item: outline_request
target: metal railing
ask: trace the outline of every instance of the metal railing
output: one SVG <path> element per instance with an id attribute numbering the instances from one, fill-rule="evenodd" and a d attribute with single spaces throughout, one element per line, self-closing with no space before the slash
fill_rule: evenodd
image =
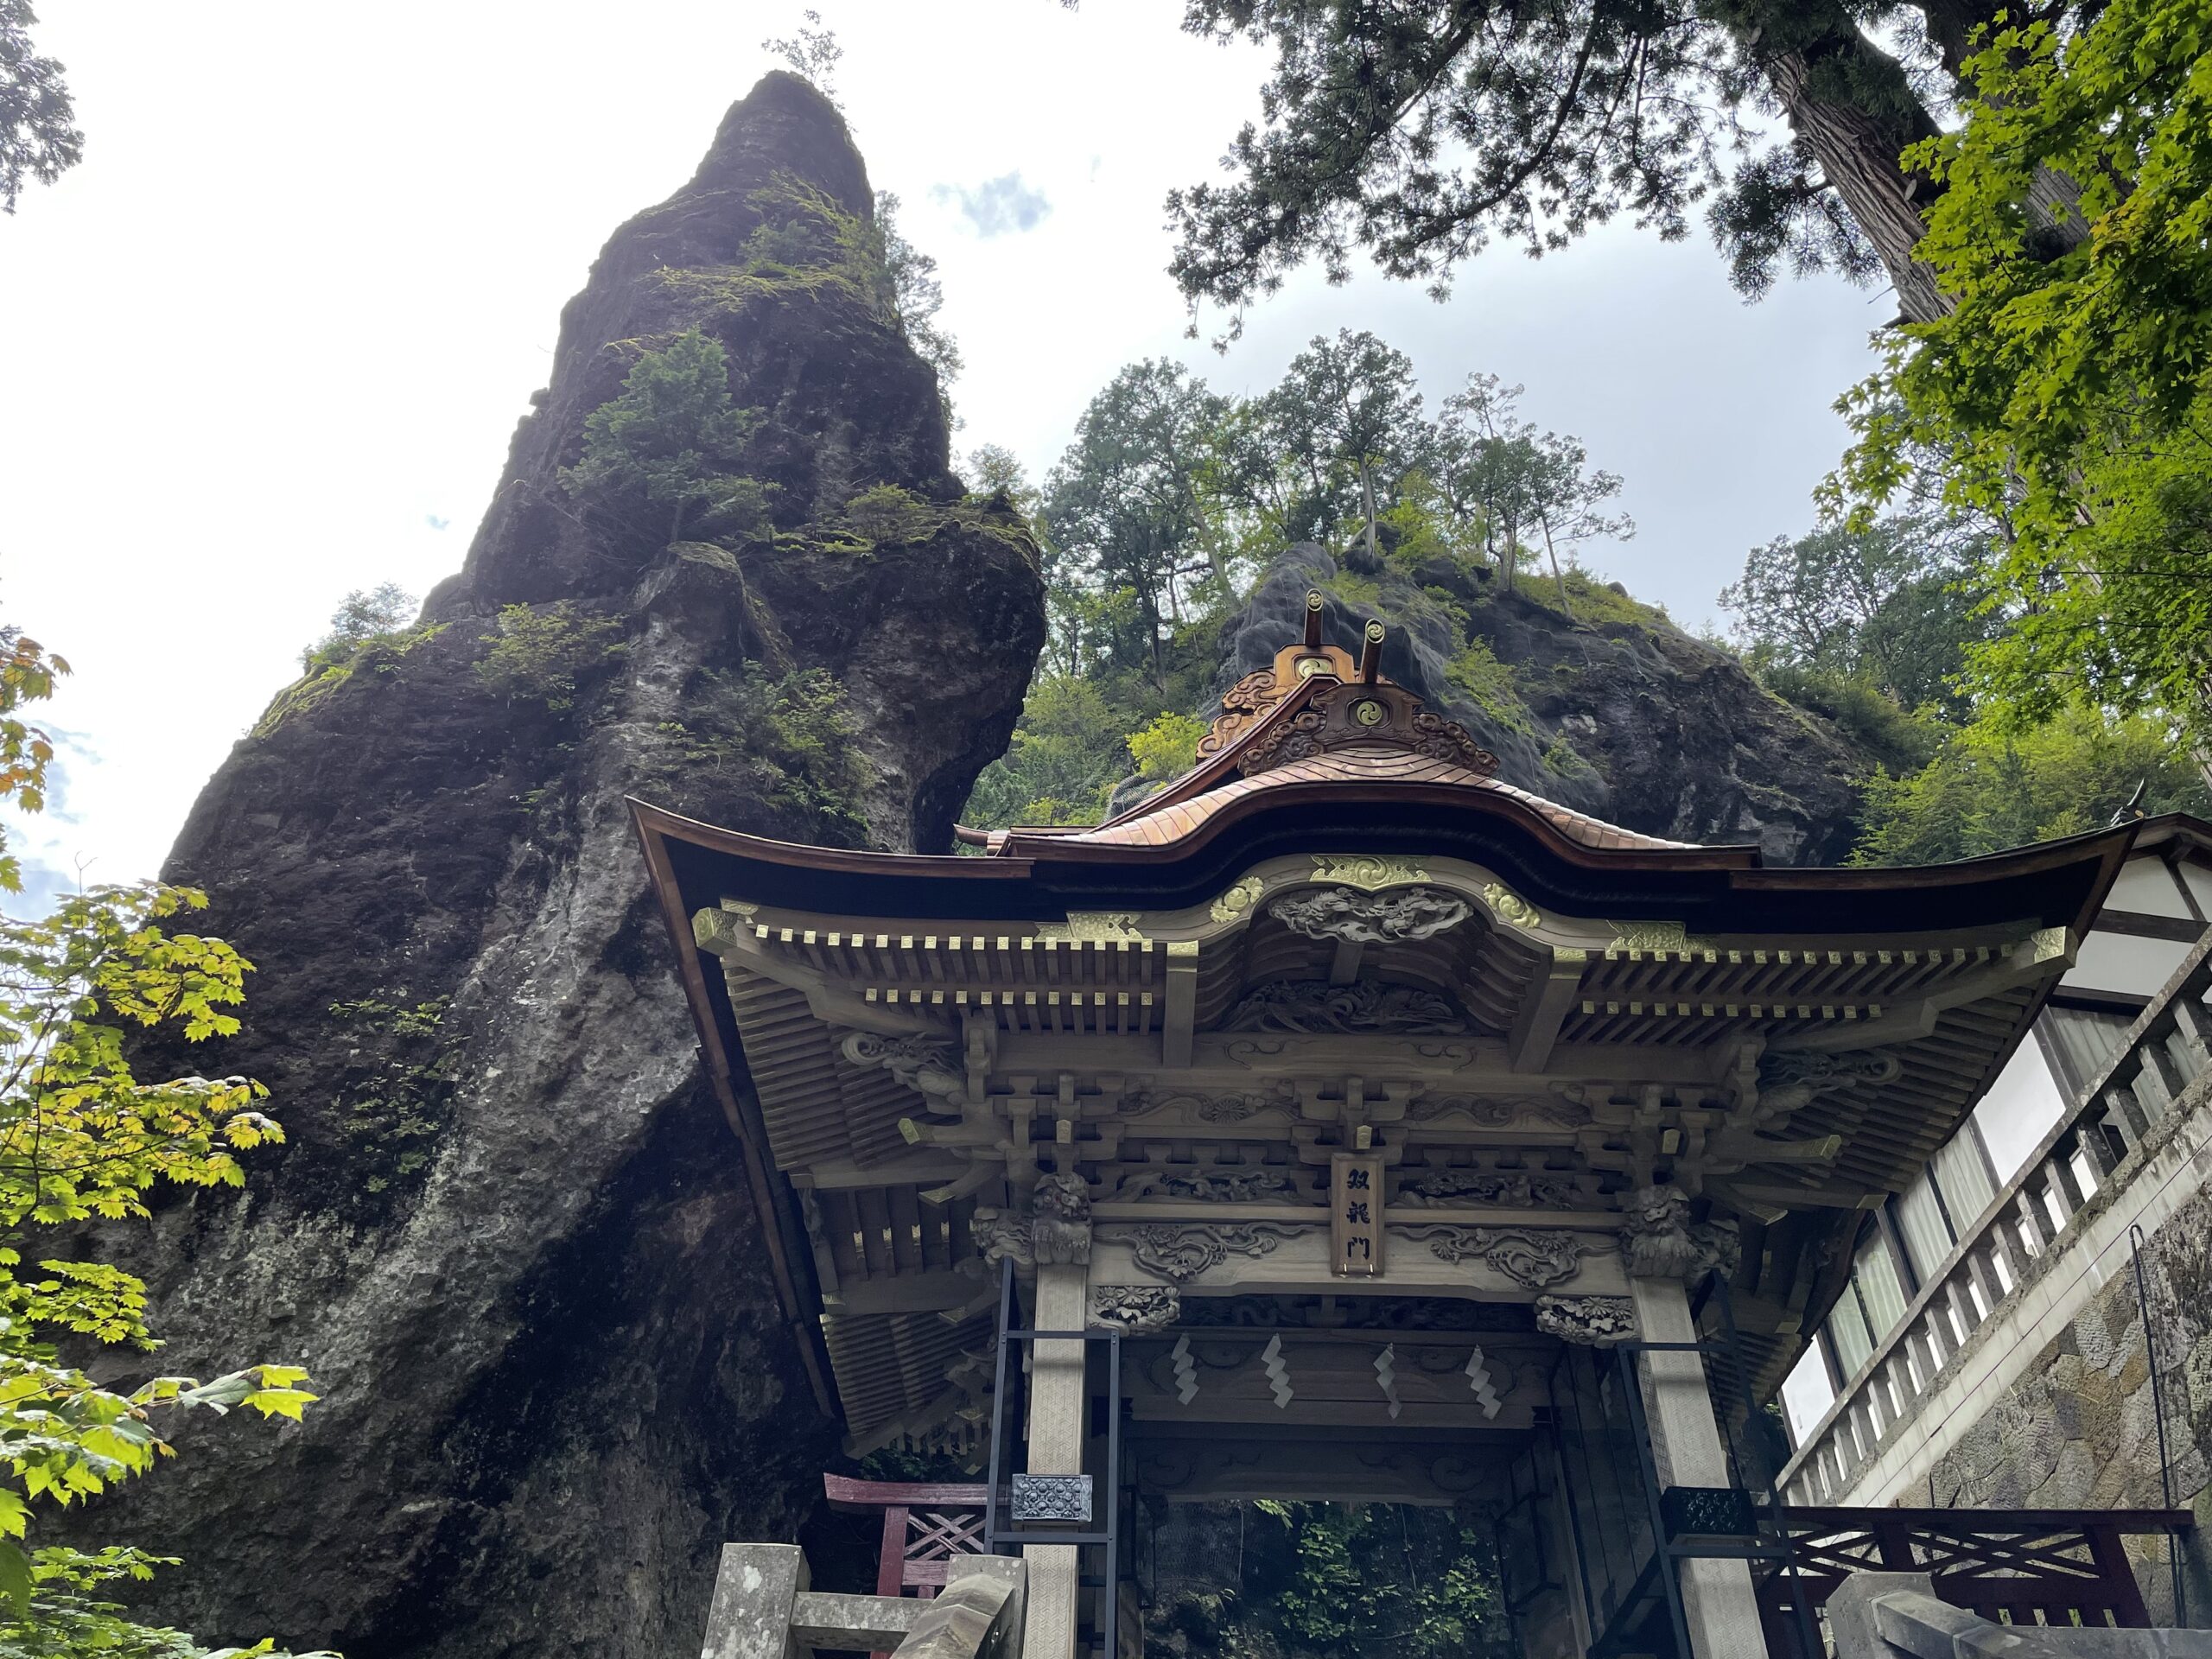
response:
<path id="1" fill-rule="evenodd" d="M 2212 934 L 2196 946 L 2125 1035 L 2111 1060 L 2086 1084 L 2056 1126 L 1930 1276 L 1900 1321 L 1882 1338 L 1787 1465 L 1781 1483 L 1789 1503 L 1809 1505 L 1841 1501 L 1858 1475 L 1914 1416 L 1955 1361 L 2012 1296 L 2078 1235 L 2080 1214 L 2145 1138 L 2158 1140 L 2183 1090 L 2212 1066 L 2212 1014 L 2204 1001 L 2212 987 Z"/>
<path id="2" fill-rule="evenodd" d="M 2189 1510 L 2021 1510 L 1789 1508 L 1781 1515 L 1795 1572 L 1770 1573 L 1759 1586 L 1762 1613 L 1773 1659 L 1821 1659 L 1819 1649 L 1803 1641 L 1803 1622 L 1793 1617 L 1801 1606 L 1821 1609 L 1850 1579 L 1865 1573 L 1929 1573 L 1936 1598 L 1987 1619 L 2025 1625 L 2144 1628 L 2152 1622 L 2123 1541 L 2130 1535 L 2171 1536 L 2190 1531 L 2194 1521 Z"/>

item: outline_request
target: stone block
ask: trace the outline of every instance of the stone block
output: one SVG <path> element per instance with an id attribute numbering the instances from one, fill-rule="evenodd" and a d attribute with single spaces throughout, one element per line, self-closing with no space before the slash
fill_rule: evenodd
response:
<path id="1" fill-rule="evenodd" d="M 1894 1659 L 1876 1626 L 1874 1602 L 1882 1596 L 1909 1592 L 1933 1597 L 1932 1578 L 1926 1573 L 1852 1573 L 1828 1599 L 1825 1611 L 1836 1659 Z"/>
<path id="2" fill-rule="evenodd" d="M 1022 1579 L 995 1571 L 970 1571 L 950 1580 L 944 1591 L 932 1600 L 918 1605 L 925 1610 L 895 1651 L 896 1659 L 1020 1659 Z"/>
<path id="3" fill-rule="evenodd" d="M 791 1545 L 729 1543 L 722 1548 L 701 1659 L 786 1659 L 791 1649 L 791 1627 L 794 1604 L 808 1582 L 808 1569 L 802 1550 Z"/>
<path id="4" fill-rule="evenodd" d="M 1836 1659 L 2212 1659 L 2212 1633 L 2168 1630 L 2101 1630 L 1997 1624 L 1935 1598 L 1928 1574 L 1855 1573 L 1831 1598 L 1826 1609 Z"/>
<path id="5" fill-rule="evenodd" d="M 1009 1628 L 997 1659 L 1020 1659 L 1022 1638 L 1027 1628 L 1027 1564 L 1020 1558 L 998 1555 L 977 1554 L 956 1556 L 948 1569 L 948 1584 L 972 1577 L 990 1577 L 1004 1582 L 1011 1587 L 1005 1616 Z"/>
<path id="6" fill-rule="evenodd" d="M 917 1598 L 802 1592 L 794 1600 L 791 1621 L 794 1640 L 802 1648 L 882 1651 L 894 1648 L 912 1630 L 928 1604 Z"/>

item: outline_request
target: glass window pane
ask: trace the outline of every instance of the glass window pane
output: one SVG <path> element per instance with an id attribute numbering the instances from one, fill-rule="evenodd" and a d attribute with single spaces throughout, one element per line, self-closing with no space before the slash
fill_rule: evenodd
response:
<path id="1" fill-rule="evenodd" d="M 1900 1197 L 1897 1206 L 1897 1221 L 1915 1274 L 1923 1285 L 1930 1281 L 1955 1243 L 1936 1193 L 1933 1177 L 1925 1170 Z"/>
<path id="2" fill-rule="evenodd" d="M 1878 1227 L 1872 1231 L 1854 1258 L 1853 1272 L 1866 1313 L 1875 1327 L 1872 1334 L 1878 1343 L 1904 1319 L 1907 1303 L 1903 1285 L 1884 1236 Z"/>
<path id="3" fill-rule="evenodd" d="M 2089 1080 L 2099 1074 L 2120 1047 L 2120 1040 L 2133 1023 L 2133 1016 L 2126 1014 L 2072 1007 L 2050 1007 L 2043 1011 L 2037 1033 L 2053 1054 L 2063 1088 L 2069 1096 L 2076 1096 Z"/>
<path id="4" fill-rule="evenodd" d="M 1847 1284 L 1827 1321 L 1829 1335 L 1835 1347 L 1839 1367 L 1847 1382 L 1872 1353 L 1872 1343 L 1860 1313 L 1857 1299 Z"/>
<path id="5" fill-rule="evenodd" d="M 2067 1103 L 2039 1042 L 2029 1039 L 2018 1046 L 1974 1112 L 1972 1121 L 1979 1126 L 2000 1179 L 2010 1179 L 2063 1115 Z M 1953 1208 L 1954 1223 L 1962 1233 L 1972 1230 L 1975 1212 Z M 1947 1183 L 1951 1170 L 1940 1153 L 1936 1160 L 1938 1183 Z M 1952 1189 L 1944 1184 L 1947 1204 Z"/>
<path id="6" fill-rule="evenodd" d="M 1810 1345 L 1783 1382 L 1782 1395 L 1795 1445 L 1801 1445 L 1833 1403 L 1834 1396 L 1824 1363 L 1815 1345 Z"/>
<path id="7" fill-rule="evenodd" d="M 1936 1152 L 1932 1170 L 1955 1233 L 1968 1233 L 1995 1196 L 1986 1160 L 1974 1137 L 1976 1130 L 1971 1122 Z"/>

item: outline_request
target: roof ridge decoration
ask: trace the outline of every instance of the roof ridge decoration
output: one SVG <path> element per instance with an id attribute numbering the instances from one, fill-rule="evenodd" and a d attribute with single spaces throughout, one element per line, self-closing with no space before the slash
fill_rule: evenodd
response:
<path id="1" fill-rule="evenodd" d="M 1322 645 L 1319 633 L 1325 598 L 1319 588 L 1310 588 L 1306 594 L 1303 643 L 1278 652 L 1273 665 L 1243 677 L 1220 697 L 1221 710 L 1198 743 L 1197 753 L 1200 764 L 1223 753 L 1300 683 L 1316 674 L 1326 674 L 1340 680 L 1352 679 L 1357 671 L 1349 654 L 1339 648 Z"/>
<path id="2" fill-rule="evenodd" d="M 1430 710 L 1411 691 L 1379 674 L 1379 657 L 1387 630 L 1379 620 L 1365 624 L 1359 658 L 1320 640 L 1324 594 L 1316 588 L 1306 594 L 1303 639 L 1277 653 L 1272 666 L 1244 676 L 1222 695 L 1221 710 L 1198 746 L 1198 769 L 1211 772 L 1233 760 L 1237 771 L 1245 777 L 1340 747 L 1393 747 L 1458 766 L 1488 778 L 1499 764 L 1461 725 Z"/>
<path id="3" fill-rule="evenodd" d="M 1462 725 L 1428 710 L 1420 699 L 1396 683 L 1378 680 L 1319 686 L 1294 715 L 1268 725 L 1242 747 L 1237 758 L 1238 770 L 1246 777 L 1343 747 L 1392 747 L 1453 765 L 1486 779 L 1497 770 L 1498 759 L 1478 744 Z M 1370 626 L 1379 635 L 1381 624 Z"/>

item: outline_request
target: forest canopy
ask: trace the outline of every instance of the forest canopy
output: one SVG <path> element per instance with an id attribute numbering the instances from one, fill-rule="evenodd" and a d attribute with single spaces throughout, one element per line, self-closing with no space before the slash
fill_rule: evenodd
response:
<path id="1" fill-rule="evenodd" d="M 969 464 L 981 487 L 1007 492 L 1031 517 L 1045 554 L 1052 631 L 1010 753 L 983 772 L 967 810 L 976 824 L 1096 822 L 1125 775 L 1156 785 L 1190 766 L 1205 728 L 1220 629 L 1273 561 L 1291 545 L 1315 542 L 1339 556 L 1338 588 L 1349 602 L 1370 601 L 1376 575 L 1437 560 L 1510 593 L 1541 591 L 1568 622 L 1599 602 L 1576 556 L 1586 543 L 1632 535 L 1630 519 L 1609 509 L 1622 480 L 1592 466 L 1579 441 L 1541 429 L 1518 412 L 1522 389 L 1479 373 L 1430 412 L 1408 358 L 1366 330 L 1312 340 L 1272 390 L 1246 399 L 1216 393 L 1185 365 L 1164 358 L 1128 365 L 1091 399 L 1060 462 L 1033 488 L 1005 450 L 980 449 Z"/>
<path id="2" fill-rule="evenodd" d="M 1618 476 L 1593 466 L 1578 439 L 1541 429 L 1520 413 L 1523 389 L 1478 372 L 1431 408 L 1408 359 L 1369 332 L 1313 339 L 1272 390 L 1245 399 L 1218 394 L 1184 365 L 1165 358 L 1128 365 L 1090 401 L 1071 446 L 1039 486 L 1003 448 L 980 448 L 967 463 L 976 489 L 1005 493 L 1029 514 L 1045 554 L 1052 631 L 1009 752 L 980 778 L 965 814 L 976 826 L 1095 822 L 1189 768 L 1223 681 L 1224 629 L 1285 549 L 1313 541 L 1337 561 L 1330 587 L 1350 605 L 1374 607 L 1382 575 L 1427 585 L 1418 603 L 1457 627 L 1447 681 L 1498 723 L 1532 734 L 1522 673 L 1467 627 L 1466 600 L 1435 581 L 1540 605 L 1561 633 L 1597 626 L 1671 626 L 1581 566 L 1586 548 L 1631 537 Z M 2044 721 L 2027 722 L 1986 666 L 2014 645 L 2020 608 L 1992 573 L 2012 552 L 2003 518 L 1947 493 L 1940 461 L 1923 448 L 1886 508 L 1831 512 L 1809 531 L 1750 550 L 1740 578 L 1719 594 L 1738 653 L 1767 693 L 1839 727 L 1863 757 L 1857 861 L 1932 862 L 2098 827 L 2122 810 L 2212 811 L 2212 797 L 2173 715 L 2157 702 L 2061 702 Z M 1568 780 L 1591 764 L 1558 735 L 1545 751 L 1545 767 Z"/>

